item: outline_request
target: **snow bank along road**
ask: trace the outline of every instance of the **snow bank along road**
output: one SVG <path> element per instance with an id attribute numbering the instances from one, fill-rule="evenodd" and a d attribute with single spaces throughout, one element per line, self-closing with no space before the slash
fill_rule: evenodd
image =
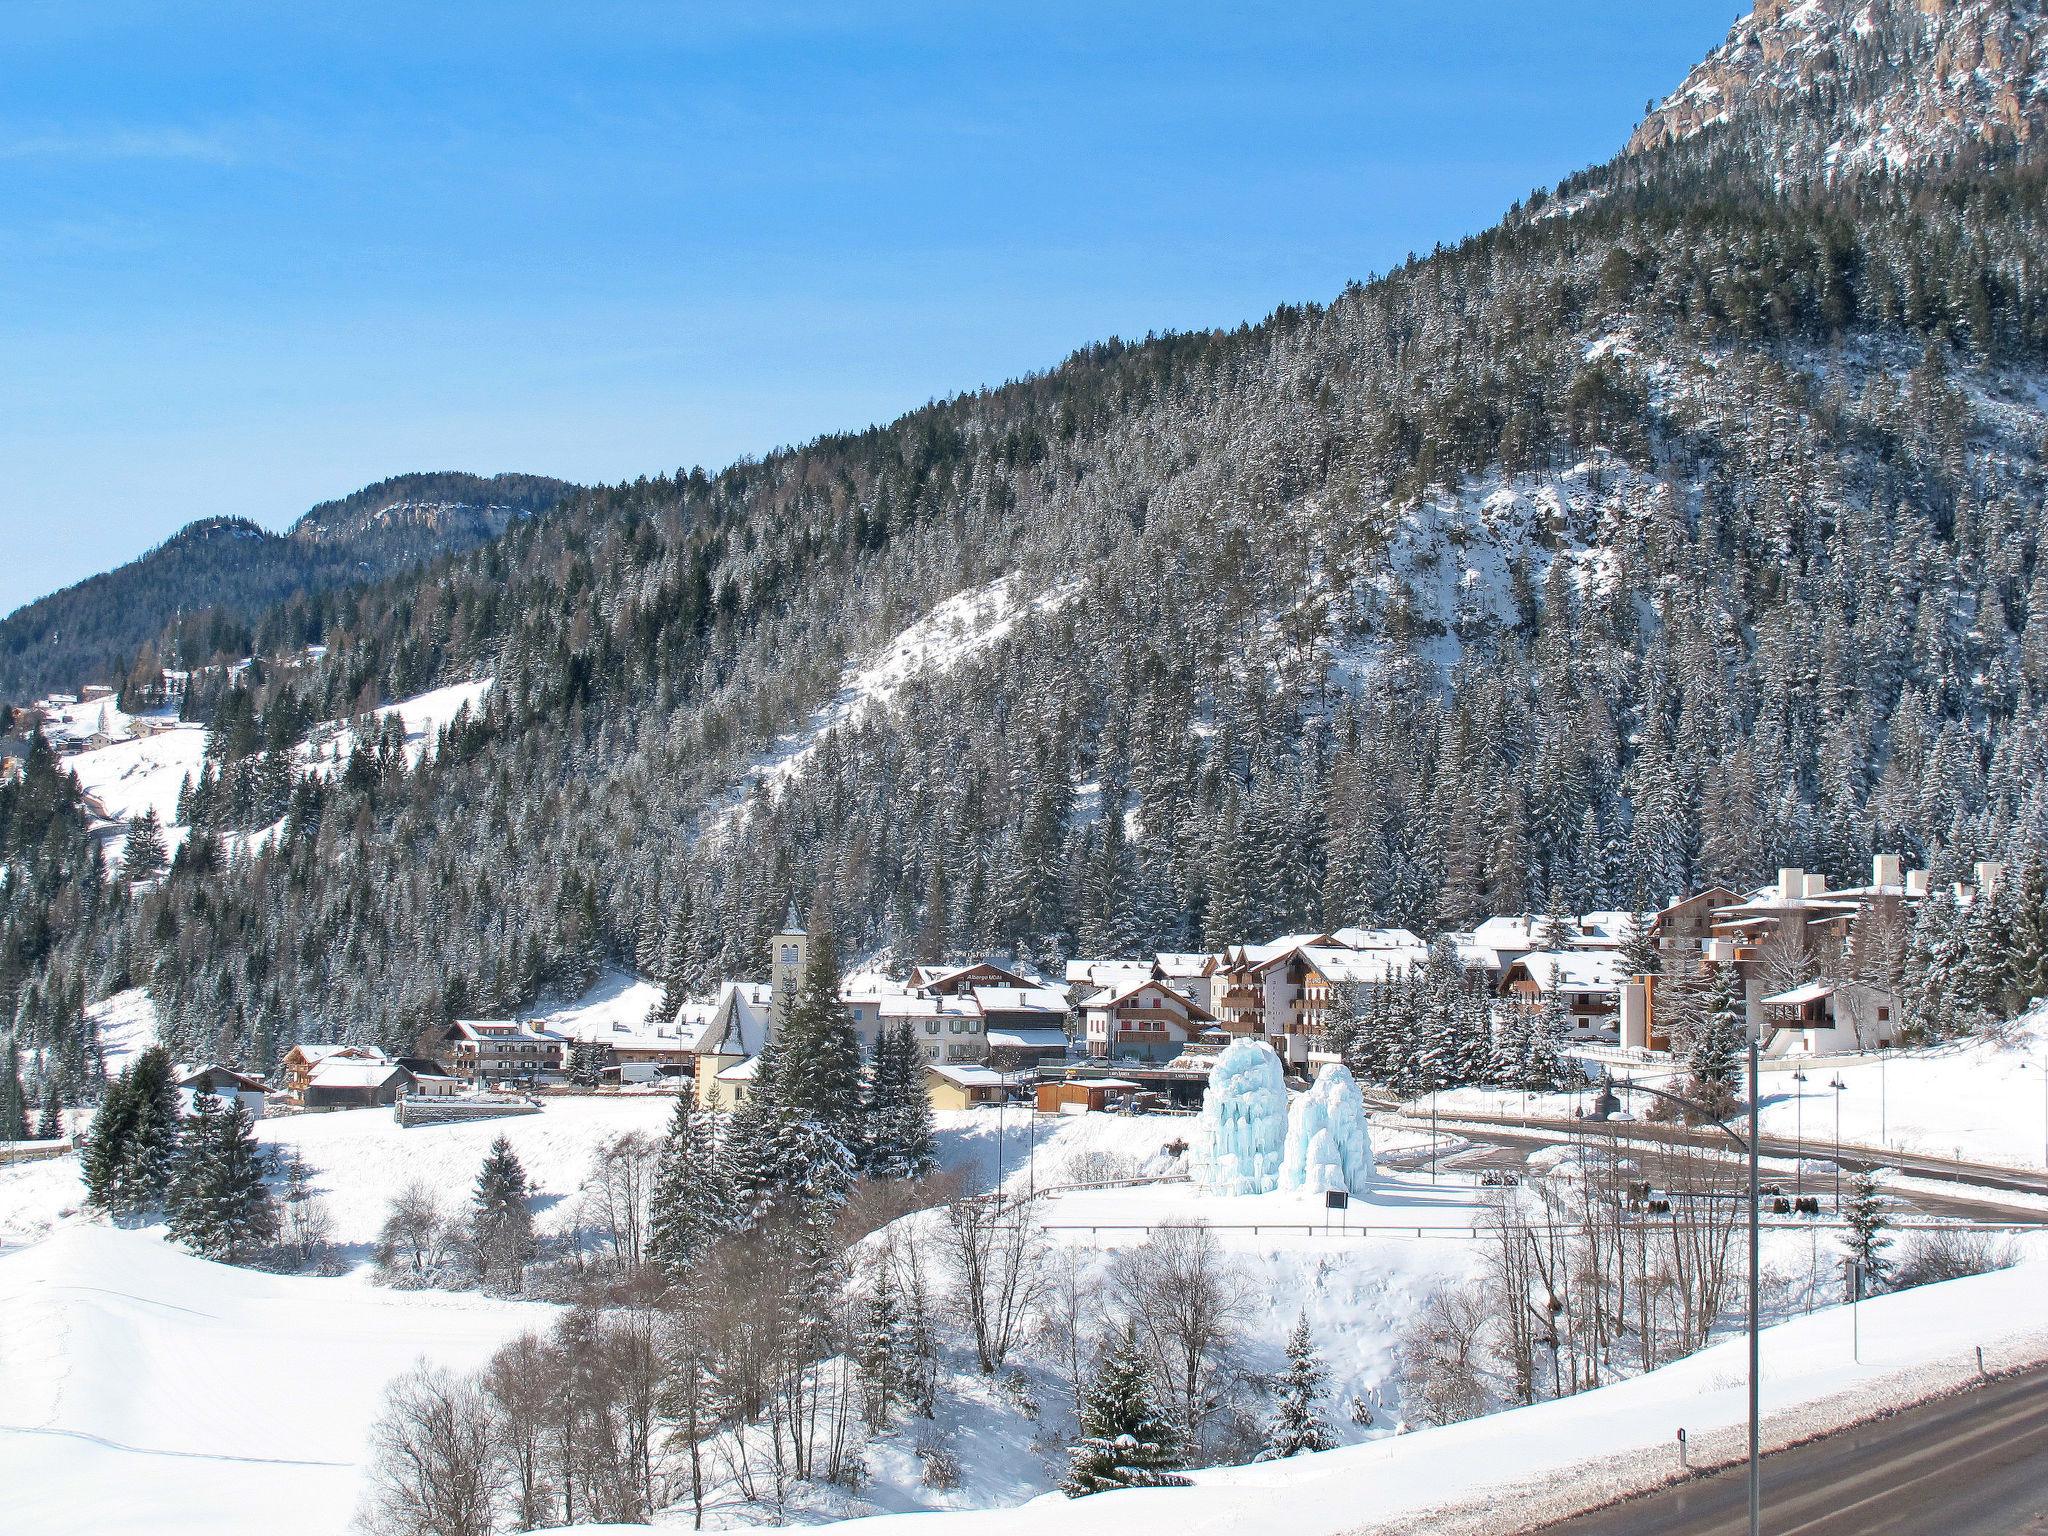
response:
<path id="1" fill-rule="evenodd" d="M 1766 1529 L 1783 1536 L 2000 1536 L 2048 1531 L 2048 1369 L 2021 1373 L 1766 1457 L 1762 1480 Z M 1741 1465 L 1542 1530 L 1539 1536 L 1718 1536 L 1747 1529 L 1747 1468 Z"/>

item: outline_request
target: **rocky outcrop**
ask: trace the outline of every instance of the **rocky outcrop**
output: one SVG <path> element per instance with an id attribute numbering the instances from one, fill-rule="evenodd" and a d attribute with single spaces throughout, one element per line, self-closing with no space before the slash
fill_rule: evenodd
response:
<path id="1" fill-rule="evenodd" d="M 1634 154 L 1684 140 L 1721 125 L 1754 133 L 1783 175 L 1827 177 L 1944 162 L 1975 144 L 2028 143 L 2048 131 L 2048 13 L 2040 0 L 1760 0 L 1751 14 L 1636 128 L 1627 148 Z"/>

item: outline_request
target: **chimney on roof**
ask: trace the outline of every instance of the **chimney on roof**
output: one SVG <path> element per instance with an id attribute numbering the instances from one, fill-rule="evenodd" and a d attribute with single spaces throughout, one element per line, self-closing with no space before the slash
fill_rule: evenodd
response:
<path id="1" fill-rule="evenodd" d="M 1805 893 L 1805 878 L 1803 869 L 1796 867 L 1781 867 L 1778 872 L 1778 895 L 1781 899 L 1794 900 L 1801 898 Z"/>
<path id="2" fill-rule="evenodd" d="M 1979 896 L 1987 900 L 1993 900 L 1997 898 L 2004 867 L 2001 861 L 1978 861 L 1975 865 L 1976 888 Z"/>
<path id="3" fill-rule="evenodd" d="M 1872 862 L 1872 885 L 1878 887 L 1899 886 L 1902 882 L 1902 857 L 1895 854 L 1876 854 Z"/>
<path id="4" fill-rule="evenodd" d="M 1808 897 L 1817 897 L 1825 894 L 1827 889 L 1826 875 L 1819 873 L 1808 873 L 1805 878 L 1805 884 L 1804 894 Z"/>
<path id="5" fill-rule="evenodd" d="M 1929 893 L 1929 871 L 1922 869 L 1906 871 L 1905 880 L 1906 895 L 1913 897 L 1926 897 Z"/>

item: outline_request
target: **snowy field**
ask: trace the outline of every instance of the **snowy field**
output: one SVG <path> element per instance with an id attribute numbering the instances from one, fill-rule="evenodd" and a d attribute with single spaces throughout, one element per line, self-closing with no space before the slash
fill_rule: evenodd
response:
<path id="1" fill-rule="evenodd" d="M 281 1277 L 197 1261 L 151 1234 L 96 1227 L 71 1228 L 25 1251 L 0 1256 L 0 1483 L 6 1490 L 0 1529 L 59 1536 L 167 1536 L 171 1533 L 342 1533 L 355 1513 L 366 1434 L 388 1382 L 423 1354 L 452 1367 L 475 1368 L 506 1338 L 549 1321 L 553 1308 L 440 1292 L 397 1292 L 350 1280 Z"/>

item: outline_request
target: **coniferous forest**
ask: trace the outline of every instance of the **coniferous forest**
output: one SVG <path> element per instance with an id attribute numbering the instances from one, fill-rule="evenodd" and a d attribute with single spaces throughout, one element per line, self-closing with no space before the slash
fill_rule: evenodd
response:
<path id="1" fill-rule="evenodd" d="M 1702 133 L 1658 139 L 1527 200 L 1486 233 L 1238 330 L 1104 341 L 1049 371 L 710 474 L 697 468 L 574 493 L 474 548 L 381 580 L 298 592 L 248 622 L 250 644 L 327 645 L 318 664 L 267 670 L 205 696 L 214 758 L 188 809 L 195 831 L 154 883 L 100 868 L 59 768 L 42 756 L 0 794 L 0 1007 L 84 1080 L 83 1004 L 130 985 L 147 987 L 175 1049 L 264 1067 L 297 1036 L 407 1042 L 421 1025 L 578 990 L 610 962 L 689 988 L 763 967 L 766 938 L 795 900 L 855 953 L 1059 955 L 1187 948 L 1347 922 L 1448 931 L 1491 911 L 1640 907 L 1795 864 L 1853 882 L 1877 850 L 1929 861 L 1940 880 L 1994 857 L 2016 870 L 2009 921 L 2039 923 L 2048 815 L 2048 567 L 2040 549 L 2048 464 L 2047 149 L 1996 135 L 1853 170 L 1819 154 L 1917 68 L 1903 25 L 1863 39 L 1898 56 L 1804 93 L 1774 94 Z M 1012 620 L 825 737 L 773 794 L 748 783 L 864 659 L 950 597 L 998 584 Z M 471 677 L 495 686 L 418 767 L 375 730 L 331 777 L 295 777 L 283 750 L 311 723 Z M 283 821 L 274 845 L 252 856 L 231 834 Z M 2027 978 L 1974 982 L 1990 1010 Z M 149 641 L 167 665 L 186 659 L 170 630 Z"/>

